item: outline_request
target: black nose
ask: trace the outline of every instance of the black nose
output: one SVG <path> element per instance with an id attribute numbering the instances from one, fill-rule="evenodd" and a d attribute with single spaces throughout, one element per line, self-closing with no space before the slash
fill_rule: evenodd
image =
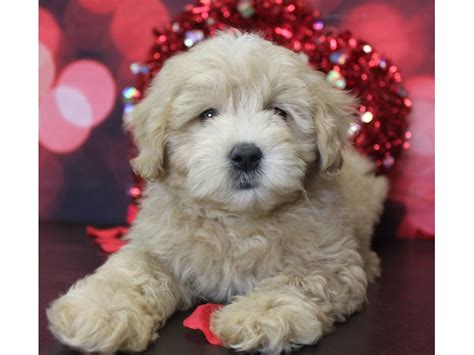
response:
<path id="1" fill-rule="evenodd" d="M 259 148 L 255 144 L 249 143 L 241 143 L 234 146 L 230 153 L 230 158 L 232 163 L 234 167 L 245 172 L 249 172 L 257 168 L 261 160 L 263 154 Z"/>

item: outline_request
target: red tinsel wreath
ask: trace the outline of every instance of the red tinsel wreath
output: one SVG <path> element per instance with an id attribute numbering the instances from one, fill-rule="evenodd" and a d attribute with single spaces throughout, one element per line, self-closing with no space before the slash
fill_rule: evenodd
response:
<path id="1" fill-rule="evenodd" d="M 184 51 L 220 30 L 235 28 L 247 31 L 260 33 L 267 39 L 293 50 L 307 55 L 310 63 L 314 68 L 327 74 L 327 80 L 339 88 L 346 89 L 357 95 L 360 101 L 359 111 L 360 115 L 351 130 L 354 146 L 360 151 L 373 158 L 380 173 L 386 173 L 390 171 L 404 149 L 408 149 L 411 132 L 406 131 L 408 127 L 407 118 L 412 103 L 401 83 L 401 75 L 396 65 L 389 59 L 376 52 L 372 46 L 364 41 L 353 37 L 348 30 L 340 31 L 333 27 L 327 26 L 320 18 L 319 12 L 311 10 L 303 5 L 301 1 L 267 0 L 263 1 L 241 0 L 202 0 L 193 5 L 189 5 L 162 31 L 154 31 L 155 39 L 145 62 L 132 64 L 131 68 L 138 78 L 136 86 L 124 89 L 125 113 L 129 112 L 141 98 L 144 90 L 169 57 L 180 51 Z"/>

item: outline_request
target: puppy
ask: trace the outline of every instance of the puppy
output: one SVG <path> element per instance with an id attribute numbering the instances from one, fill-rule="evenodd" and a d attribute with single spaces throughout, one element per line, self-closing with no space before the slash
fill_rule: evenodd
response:
<path id="1" fill-rule="evenodd" d="M 258 351 L 276 354 L 316 342 L 337 323 L 361 309 L 366 299 L 367 284 L 380 274 L 379 259 L 370 248 L 371 235 L 381 213 L 388 186 L 386 178 L 374 176 L 374 165 L 345 144 L 356 101 L 345 92 L 331 86 L 321 74 L 311 69 L 303 57 L 252 34 L 222 33 L 168 60 L 135 110 L 130 124 L 140 154 L 131 162 L 136 172 L 148 180 L 140 212 L 127 237 L 129 243 L 92 274 L 77 282 L 47 310 L 51 331 L 63 343 L 89 352 L 142 351 L 157 337 L 157 331 L 175 311 L 189 308 L 201 300 L 228 304 L 212 315 L 211 328 L 225 346 L 241 351 Z"/>

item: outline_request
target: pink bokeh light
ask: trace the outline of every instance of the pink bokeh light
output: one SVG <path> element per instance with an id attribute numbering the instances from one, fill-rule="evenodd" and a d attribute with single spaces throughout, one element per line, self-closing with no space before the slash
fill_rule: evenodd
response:
<path id="1" fill-rule="evenodd" d="M 39 110 L 39 136 L 40 144 L 49 150 L 56 153 L 69 153 L 79 148 L 88 138 L 90 131 L 90 127 L 80 127 L 71 123 L 63 118 L 57 103 L 57 99 L 55 94 L 55 90 L 51 90 L 41 99 Z"/>
<path id="2" fill-rule="evenodd" d="M 87 122 L 91 125 L 99 125 L 110 113 L 116 100 L 116 89 L 114 80 L 109 70 L 101 63 L 91 60 L 78 60 L 68 65 L 61 74 L 58 79 L 58 86 L 65 86 L 77 89 L 87 99 L 92 111 L 92 120 L 88 121 L 85 117 L 82 122 Z"/>
<path id="3" fill-rule="evenodd" d="M 85 128 L 93 126 L 93 118 L 91 105 L 81 91 L 77 90 L 76 88 L 63 85 L 59 85 L 54 92 L 57 106 L 62 117 L 70 123 L 76 126 Z"/>
<path id="4" fill-rule="evenodd" d="M 52 55 L 48 48 L 43 44 L 39 42 L 39 95 L 40 99 L 51 87 L 53 83 L 55 76 L 55 63 Z"/>

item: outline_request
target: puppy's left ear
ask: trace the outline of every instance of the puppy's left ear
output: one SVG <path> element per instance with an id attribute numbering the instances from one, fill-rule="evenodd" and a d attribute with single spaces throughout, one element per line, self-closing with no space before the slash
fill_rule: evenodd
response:
<path id="1" fill-rule="evenodd" d="M 316 130 L 318 157 L 321 175 L 328 178 L 338 175 L 343 163 L 342 150 L 348 139 L 349 129 L 354 117 L 356 111 L 357 99 L 347 92 L 337 88 L 328 82 L 323 74 L 315 71 L 311 71 L 309 81 L 310 88 L 313 100 L 312 105 L 312 112 Z"/>
<path id="2" fill-rule="evenodd" d="M 175 85 L 171 85 L 177 80 L 173 80 L 173 74 L 175 57 L 166 62 L 164 66 L 153 80 L 144 97 L 135 107 L 129 121 L 125 123 L 126 128 L 132 132 L 135 144 L 138 150 L 138 155 L 130 161 L 133 169 L 136 174 L 147 180 L 157 180 L 165 175 L 165 149 L 168 137 L 168 122 L 170 118 L 169 108 L 171 99 L 173 97 Z"/>

